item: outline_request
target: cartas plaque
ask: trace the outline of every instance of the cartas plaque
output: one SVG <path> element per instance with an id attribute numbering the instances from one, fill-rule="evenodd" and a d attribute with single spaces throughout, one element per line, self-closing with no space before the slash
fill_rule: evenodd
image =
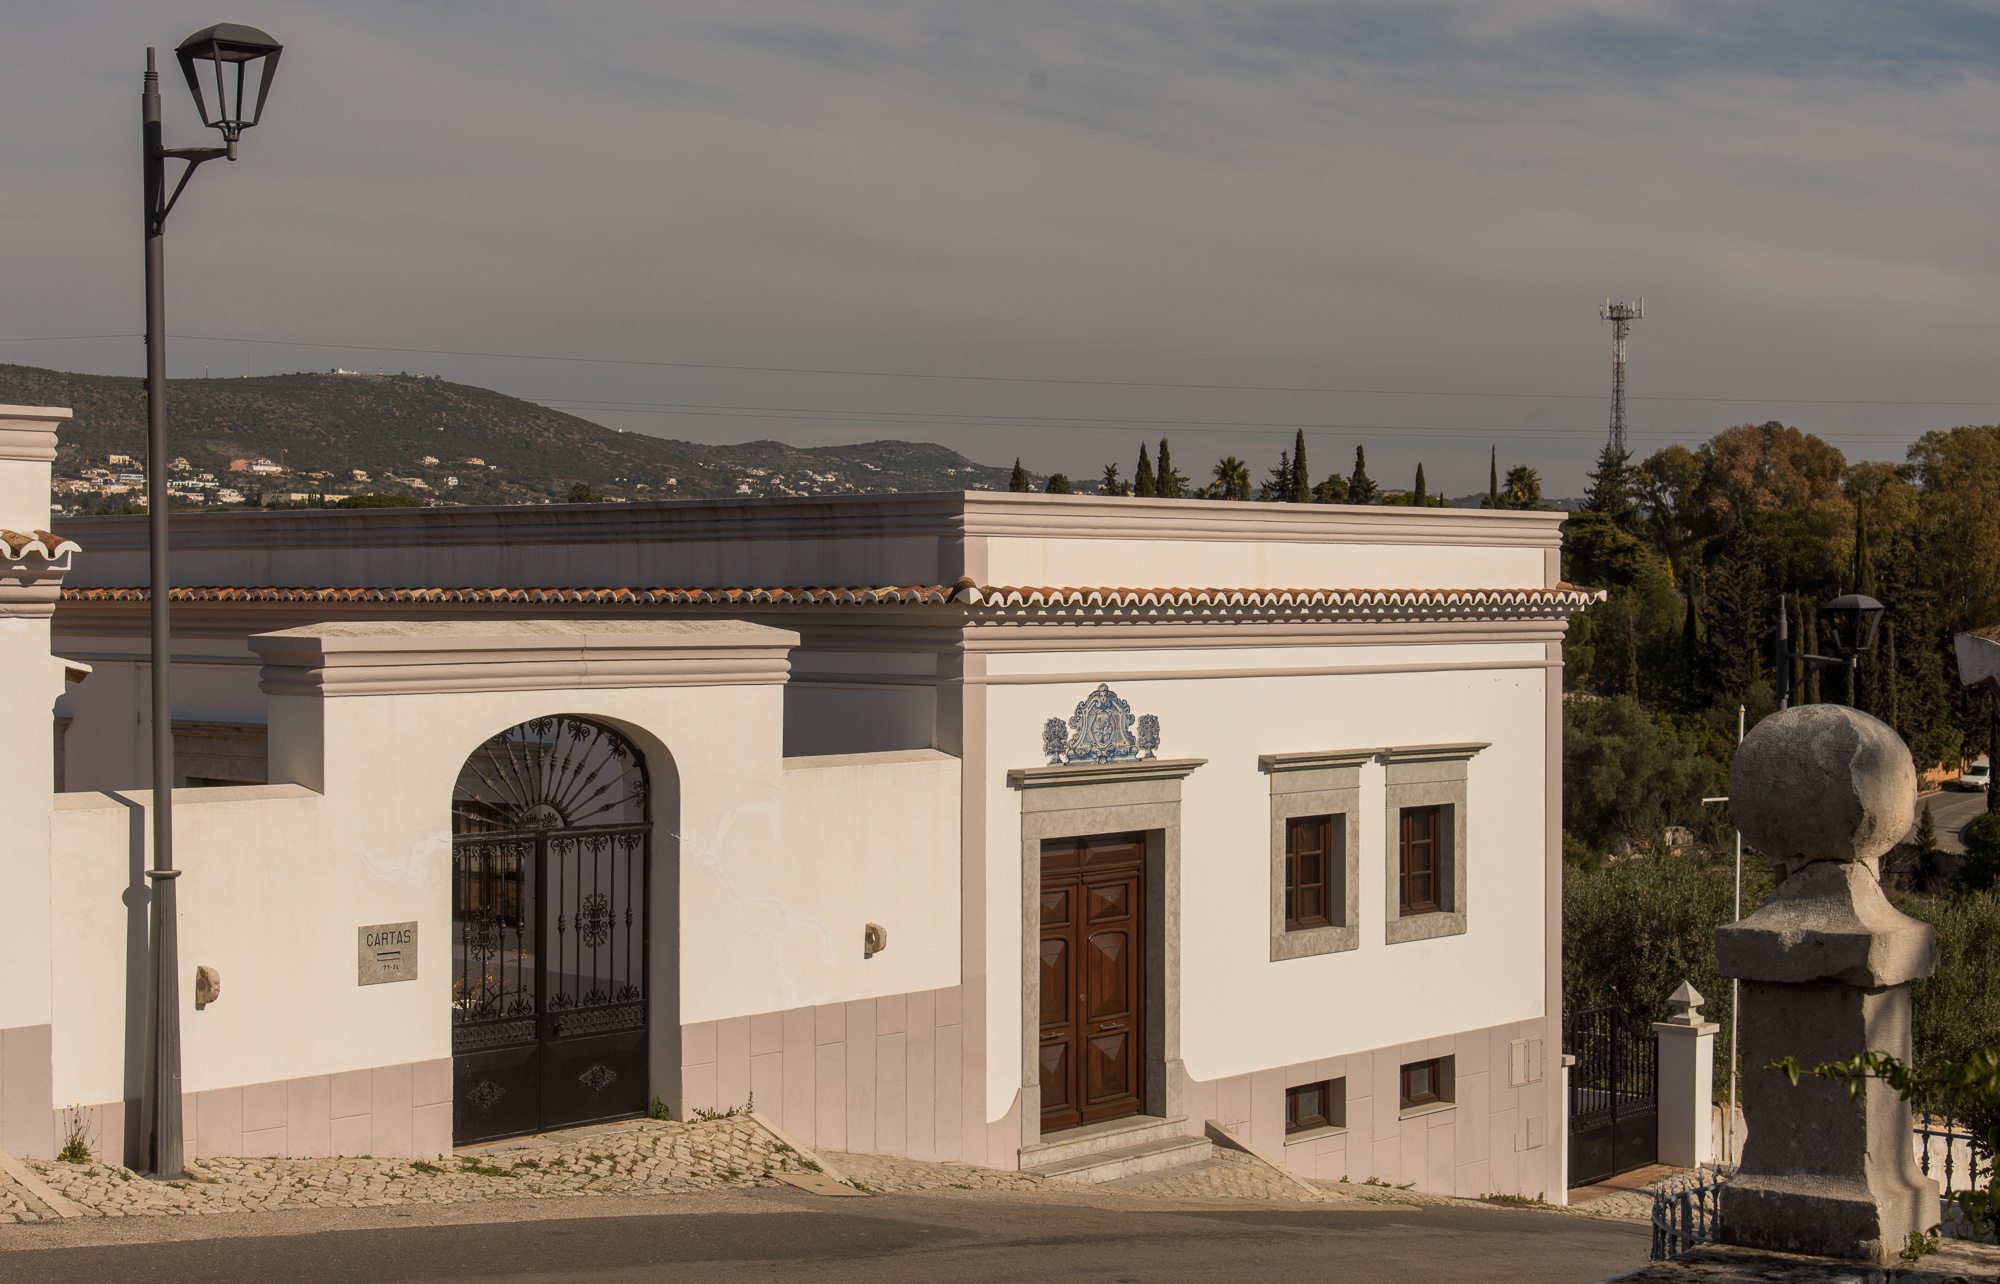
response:
<path id="1" fill-rule="evenodd" d="M 364 926 L 358 928 L 358 985 L 368 985 L 417 980 L 417 922 L 406 922 Z"/>

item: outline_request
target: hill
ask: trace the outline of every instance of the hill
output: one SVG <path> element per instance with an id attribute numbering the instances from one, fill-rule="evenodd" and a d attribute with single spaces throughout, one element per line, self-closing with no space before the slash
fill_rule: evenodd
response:
<path id="1" fill-rule="evenodd" d="M 470 505 L 563 501 L 580 480 L 606 498 L 641 499 L 1005 489 L 1010 470 L 981 465 L 935 443 L 884 440 L 854 445 L 800 448 L 772 440 L 721 446 L 670 440 L 616 430 L 496 392 L 427 376 L 301 373 L 275 376 L 170 380 L 168 400 L 170 443 L 192 476 L 205 473 L 247 495 L 387 493 Z M 77 374 L 27 366 L 0 365 L 0 403 L 72 407 L 75 418 L 60 431 L 55 473 L 59 481 L 78 482 L 119 454 L 145 464 L 145 398 L 141 378 Z M 280 463 L 285 472 L 262 476 L 230 465 L 261 458 Z M 122 504 L 130 495 L 78 493 L 84 507 Z"/>

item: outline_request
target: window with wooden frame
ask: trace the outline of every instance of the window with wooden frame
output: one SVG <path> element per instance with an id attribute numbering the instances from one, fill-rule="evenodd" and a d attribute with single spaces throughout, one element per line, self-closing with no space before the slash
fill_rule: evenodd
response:
<path id="1" fill-rule="evenodd" d="M 1286 820 L 1284 911 L 1286 932 L 1331 926 L 1334 922 L 1329 901 L 1329 881 L 1333 862 L 1341 858 L 1335 844 L 1346 837 L 1344 824 L 1336 830 L 1334 815 L 1292 817 Z"/>
<path id="2" fill-rule="evenodd" d="M 1285 1131 L 1287 1135 L 1329 1128 L 1345 1127 L 1345 1079 L 1333 1079 L 1286 1089 Z"/>
<path id="3" fill-rule="evenodd" d="M 1400 913 L 1404 916 L 1433 913 L 1446 909 L 1444 883 L 1446 875 L 1445 822 L 1447 808 L 1439 805 L 1400 808 Z"/>
<path id="4" fill-rule="evenodd" d="M 1400 1066 L 1399 1106 L 1405 1111 L 1441 1103 L 1448 1103 L 1453 1100 L 1451 1065 L 1453 1058 L 1432 1058 Z"/>
<path id="5" fill-rule="evenodd" d="M 1313 750 L 1260 756 L 1258 765 L 1270 776 L 1269 850 L 1269 957 L 1274 963 L 1360 948 L 1360 855 L 1361 771 L 1376 750 Z"/>

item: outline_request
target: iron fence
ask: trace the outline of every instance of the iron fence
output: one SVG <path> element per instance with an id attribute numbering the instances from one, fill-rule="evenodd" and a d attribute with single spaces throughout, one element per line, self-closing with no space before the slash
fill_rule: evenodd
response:
<path id="1" fill-rule="evenodd" d="M 1918 1117 L 1913 1132 L 1919 1166 L 1923 1174 L 1938 1181 L 1943 1199 L 1941 1226 L 1947 1238 L 1978 1239 L 1992 1244 L 1996 1238 L 1993 1227 L 1981 1230 L 1969 1223 L 1961 1209 L 1951 1200 L 1955 1194 L 1989 1189 L 1993 1178 L 1993 1164 L 1990 1156 L 1983 1161 L 1975 1148 L 1976 1134 L 1959 1127 L 1953 1115 Z"/>
<path id="2" fill-rule="evenodd" d="M 1719 1231 L 1719 1197 L 1728 1177 L 1719 1171 L 1697 1171 L 1670 1178 L 1653 1193 L 1651 1260 L 1668 1260 L 1699 1246 L 1716 1242 Z"/>

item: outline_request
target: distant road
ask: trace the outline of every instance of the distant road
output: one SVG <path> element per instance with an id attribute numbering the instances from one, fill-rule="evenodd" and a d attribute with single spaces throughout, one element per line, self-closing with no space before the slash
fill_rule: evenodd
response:
<path id="1" fill-rule="evenodd" d="M 1927 803 L 1931 807 L 1940 849 L 1955 854 L 1962 854 L 1965 849 L 1960 837 L 1962 828 L 1987 809 L 1984 791 L 1962 791 L 1947 789 L 1939 793 L 1919 798 L 1915 812 L 1918 819 Z M 1916 833 L 1915 818 L 1907 840 L 1914 841 Z"/>

